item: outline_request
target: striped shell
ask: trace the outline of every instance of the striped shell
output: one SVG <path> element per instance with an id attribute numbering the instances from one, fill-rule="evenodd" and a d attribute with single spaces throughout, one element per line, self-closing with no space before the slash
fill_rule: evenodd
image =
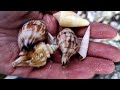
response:
<path id="1" fill-rule="evenodd" d="M 45 40 L 47 38 L 46 33 L 47 28 L 43 21 L 41 20 L 32 20 L 28 22 L 23 25 L 22 30 L 20 30 L 18 37 L 18 43 L 20 50 L 24 49 L 28 49 L 27 50 L 31 48 L 32 46 L 33 48 L 33 46 L 36 42 Z"/>
<path id="2" fill-rule="evenodd" d="M 59 31 L 59 34 L 57 36 L 58 42 L 60 49 L 62 52 L 62 65 L 68 64 L 66 63 L 69 61 L 70 57 L 77 53 L 79 51 L 80 45 L 80 44 L 77 37 L 74 32 L 70 29 L 68 28 L 63 29 L 60 33 Z"/>
<path id="3" fill-rule="evenodd" d="M 54 53 L 58 48 L 58 45 L 52 45 L 46 44 L 42 42 L 43 43 L 40 43 L 34 46 L 34 49 L 28 52 L 29 51 L 23 52 L 22 52 L 18 55 L 21 56 L 12 63 L 13 67 L 20 66 L 28 66 L 37 67 L 44 66 L 46 64 L 47 60 L 47 58 L 50 58 L 50 55 Z"/>

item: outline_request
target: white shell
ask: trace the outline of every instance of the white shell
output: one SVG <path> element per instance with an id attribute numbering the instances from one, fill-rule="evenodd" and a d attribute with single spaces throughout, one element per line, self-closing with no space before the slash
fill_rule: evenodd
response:
<path id="1" fill-rule="evenodd" d="M 28 51 L 30 52 L 24 51 L 26 52 L 21 52 L 19 55 L 21 56 L 12 63 L 13 67 L 20 66 L 28 66 L 37 67 L 44 66 L 46 64 L 47 60 L 47 58 L 50 58 L 50 55 L 54 53 L 58 48 L 58 45 L 52 45 L 46 44 L 42 42 L 43 43 L 40 43 L 34 46 L 34 50 Z"/>
<path id="2" fill-rule="evenodd" d="M 78 15 L 72 11 L 60 11 L 58 12 L 53 14 L 53 15 L 57 20 L 58 21 L 60 26 L 65 27 L 78 27 L 87 26 L 91 23 L 87 20 L 82 18 Z"/>
<path id="3" fill-rule="evenodd" d="M 46 30 L 47 28 L 43 21 L 41 20 L 32 20 L 28 22 L 23 25 L 22 30 L 20 30 L 18 37 L 18 43 L 20 50 L 23 49 L 27 49 L 31 48 L 34 44 L 35 43 L 39 41 L 42 41 L 46 39 L 47 38 L 46 34 Z"/>
<path id="4" fill-rule="evenodd" d="M 81 60 L 86 58 L 88 50 L 90 37 L 90 27 L 89 25 L 85 33 L 81 42 L 80 48 L 78 52 L 81 56 L 82 57 Z"/>

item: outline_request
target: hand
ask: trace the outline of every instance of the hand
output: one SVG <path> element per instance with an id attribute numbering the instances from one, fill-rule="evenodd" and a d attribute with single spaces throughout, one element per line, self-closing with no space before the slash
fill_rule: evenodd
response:
<path id="1" fill-rule="evenodd" d="M 9 12 L 0 12 L 0 17 L 9 16 L 11 15 L 12 16 L 16 18 L 16 19 L 13 19 L 12 17 L 12 21 L 9 17 L 8 21 L 6 17 L 6 23 L 3 19 L 4 22 L 2 26 L 2 20 L 0 20 L 1 21 L 0 26 L 0 50 L 1 50 L 0 55 L 0 73 L 8 75 L 14 75 L 23 77 L 28 78 L 44 78 L 67 79 L 76 79 L 76 78 L 80 79 L 84 79 L 91 78 L 96 74 L 107 74 L 112 73 L 115 67 L 114 64 L 114 62 L 119 62 L 120 60 L 120 50 L 112 46 L 100 43 L 92 42 L 90 42 L 89 51 L 88 49 L 88 54 L 87 58 L 82 61 L 79 61 L 79 55 L 73 56 L 70 61 L 67 67 L 66 68 L 62 68 L 60 61 L 61 61 L 61 55 L 59 51 L 55 51 L 57 52 L 53 55 L 52 60 L 54 62 L 48 62 L 46 66 L 43 67 L 38 69 L 30 67 L 19 67 L 13 68 L 11 64 L 18 56 L 19 50 L 17 43 L 17 39 L 18 31 L 21 25 L 25 23 L 27 20 L 34 19 L 40 19 L 43 17 L 44 21 L 45 21 L 48 28 L 48 30 L 52 35 L 56 36 L 56 35 L 58 32 L 59 27 L 57 22 L 53 16 L 49 14 L 44 14 L 46 15 L 42 16 L 42 14 L 38 12 L 28 12 L 22 16 L 23 15 L 19 16 L 20 12 L 13 13 Z M 91 23 L 91 38 L 111 38 L 115 37 L 117 33 L 115 29 L 110 26 L 98 23 Z M 78 36 L 82 37 L 84 34 L 86 27 L 82 28 L 76 28 L 75 32 L 77 36 Z M 8 25 L 4 26 L 6 24 L 9 24 L 9 27 Z M 15 15 L 19 15 L 18 17 Z M 15 13 L 19 13 L 19 14 L 17 14 Z M 18 20 L 17 17 L 19 18 Z M 79 29 L 81 30 L 76 30 Z"/>
<path id="2" fill-rule="evenodd" d="M 18 32 L 22 25 L 26 22 L 33 19 L 40 19 L 42 18 L 42 14 L 40 13 L 38 12 L 40 11 L 33 11 L 29 12 L 25 11 L 0 11 L 0 59 L 1 57 L 0 64 L 0 73 L 7 75 L 11 74 L 15 71 L 16 73 L 16 70 L 21 71 L 23 70 L 16 69 L 11 66 L 11 64 L 18 56 L 19 50 L 17 42 L 18 34 Z M 26 71 L 28 70 L 26 69 L 25 69 Z"/>

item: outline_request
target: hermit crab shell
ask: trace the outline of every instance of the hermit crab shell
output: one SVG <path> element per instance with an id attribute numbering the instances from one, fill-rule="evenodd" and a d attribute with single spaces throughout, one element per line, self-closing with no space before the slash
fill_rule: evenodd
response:
<path id="1" fill-rule="evenodd" d="M 74 12 L 72 11 L 60 11 L 58 12 L 53 14 L 53 15 L 57 20 L 58 21 L 60 26 L 65 27 L 77 27 L 88 26 L 90 24 L 88 20 L 82 18 Z"/>
<path id="2" fill-rule="evenodd" d="M 32 20 L 28 22 L 23 25 L 22 30 L 20 30 L 18 37 L 18 44 L 20 49 L 28 49 L 32 47 L 33 47 L 33 46 L 36 42 L 45 40 L 47 38 L 46 34 L 48 34 L 46 32 L 47 28 L 45 24 L 42 20 Z"/>
<path id="3" fill-rule="evenodd" d="M 80 47 L 80 42 L 79 42 L 77 37 L 73 31 L 69 28 L 66 28 L 64 29 L 60 32 L 59 33 L 57 36 L 59 46 L 62 53 L 62 65 L 68 64 L 66 63 L 69 61 L 70 57 L 77 53 Z"/>
<path id="4" fill-rule="evenodd" d="M 58 45 L 54 45 L 46 44 L 42 42 L 34 46 L 34 49 L 28 52 L 29 51 L 22 52 L 18 55 L 21 56 L 12 63 L 13 67 L 20 66 L 28 66 L 37 67 L 44 66 L 46 63 L 48 58 L 50 58 L 50 55 L 54 53 L 58 48 Z"/>

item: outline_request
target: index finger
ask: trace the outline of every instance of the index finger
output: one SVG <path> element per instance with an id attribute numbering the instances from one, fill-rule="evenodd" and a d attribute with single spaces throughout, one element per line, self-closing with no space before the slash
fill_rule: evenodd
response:
<path id="1" fill-rule="evenodd" d="M 91 22 L 90 24 L 91 30 L 90 29 L 91 33 L 90 31 L 91 35 L 90 33 L 90 38 L 98 39 L 102 39 L 113 38 L 116 36 L 117 36 L 117 30 L 116 29 L 109 25 L 104 24 L 95 22 Z M 53 15 L 48 14 L 44 15 L 44 21 L 46 22 L 48 29 L 48 30 L 52 35 L 56 35 L 60 30 L 60 27 L 58 30 L 57 25 L 58 25 L 57 20 L 52 16 Z M 72 28 L 76 34 L 76 35 L 80 37 L 84 36 L 84 35 L 86 31 L 87 27 L 78 27 L 76 28 Z"/>
<path id="2" fill-rule="evenodd" d="M 117 37 L 117 30 L 111 26 L 109 25 L 104 24 L 95 22 L 91 22 L 90 25 L 91 28 L 90 33 L 91 33 L 90 38 L 97 39 L 101 39 L 114 38 L 116 35 Z M 77 36 L 82 37 L 84 35 L 87 28 L 88 27 L 80 27 L 82 28 L 77 28 L 74 30 Z"/>

